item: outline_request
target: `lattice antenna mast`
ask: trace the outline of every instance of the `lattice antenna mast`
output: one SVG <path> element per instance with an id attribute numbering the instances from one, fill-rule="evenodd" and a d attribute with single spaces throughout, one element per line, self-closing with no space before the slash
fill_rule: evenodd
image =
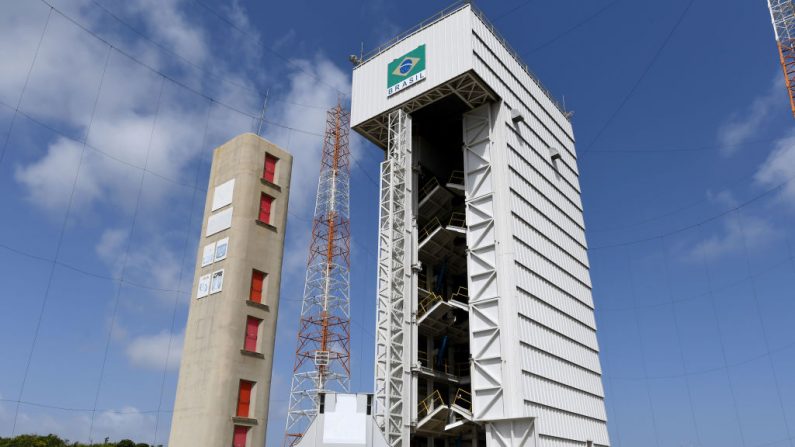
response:
<path id="1" fill-rule="evenodd" d="M 318 392 L 348 392 L 350 383 L 350 226 L 349 219 L 350 185 L 350 155 L 349 144 L 350 114 L 339 105 L 328 111 L 312 232 L 312 240 L 308 257 L 306 277 L 286 427 L 285 446 L 294 446 L 299 442 L 317 413 L 319 405 Z"/>
<path id="2" fill-rule="evenodd" d="M 780 61 L 784 74 L 786 86 L 793 115 L 795 117 L 795 2 L 792 0 L 768 0 L 768 4 L 770 12 L 780 57 Z"/>

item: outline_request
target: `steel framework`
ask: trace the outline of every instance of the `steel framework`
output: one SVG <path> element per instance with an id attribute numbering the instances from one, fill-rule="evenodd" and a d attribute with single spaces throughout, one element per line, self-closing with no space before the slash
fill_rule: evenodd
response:
<path id="1" fill-rule="evenodd" d="M 387 159 L 381 164 L 381 184 L 380 191 L 377 296 L 375 374 L 376 420 L 391 447 L 408 447 L 408 434 L 405 427 L 409 420 L 409 403 L 405 402 L 407 351 L 410 336 L 406 329 L 406 322 L 411 310 L 411 303 L 406 302 L 406 278 L 411 275 L 409 254 L 411 241 L 409 237 L 409 198 L 411 182 L 409 166 L 411 159 L 411 117 L 404 111 L 399 109 L 389 114 Z"/>
<path id="2" fill-rule="evenodd" d="M 780 61 L 784 74 L 785 82 L 793 115 L 795 117 L 795 2 L 792 0 L 768 0 L 768 4 L 779 53 Z"/>
<path id="3" fill-rule="evenodd" d="M 306 277 L 286 427 L 285 446 L 293 446 L 298 443 L 316 415 L 319 407 L 318 392 L 348 392 L 350 381 L 350 233 L 349 216 L 350 186 L 349 113 L 338 105 L 328 111 L 310 248 L 308 257 Z"/>
<path id="4" fill-rule="evenodd" d="M 454 94 L 471 108 L 473 108 L 494 100 L 495 96 L 487 86 L 472 73 L 469 72 L 451 80 L 421 95 L 411 98 L 399 107 L 406 113 L 411 113 L 448 96 Z M 357 130 L 379 146 L 388 147 L 389 141 L 389 129 L 388 116 L 384 114 L 373 118 L 357 126 Z"/>
<path id="5" fill-rule="evenodd" d="M 492 132 L 493 121 L 489 104 L 463 114 L 463 129 L 465 182 L 467 193 L 467 232 L 470 309 L 472 373 L 472 393 L 475 400 L 474 415 L 477 420 L 505 418 L 505 376 L 502 353 L 504 341 L 500 325 L 502 311 L 497 274 L 497 247 L 495 225 L 495 200 L 492 164 L 493 151 Z"/>

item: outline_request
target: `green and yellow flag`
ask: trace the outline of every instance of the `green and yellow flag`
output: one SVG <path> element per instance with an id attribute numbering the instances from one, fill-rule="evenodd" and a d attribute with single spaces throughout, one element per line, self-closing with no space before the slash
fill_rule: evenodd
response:
<path id="1" fill-rule="evenodd" d="M 424 78 L 421 74 L 425 71 L 426 64 L 425 57 L 425 45 L 423 44 L 388 64 L 387 75 L 387 85 L 388 93 L 391 94 Z M 406 83 L 398 88 L 393 91 L 393 87 L 399 86 L 401 83 Z"/>

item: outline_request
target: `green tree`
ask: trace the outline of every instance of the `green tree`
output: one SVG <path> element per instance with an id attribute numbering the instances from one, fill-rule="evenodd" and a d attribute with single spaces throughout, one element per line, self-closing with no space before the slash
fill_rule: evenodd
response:
<path id="1" fill-rule="evenodd" d="M 51 434 L 46 436 L 40 435 L 20 435 L 13 438 L 6 438 L 0 437 L 0 447 L 150 447 L 150 445 L 145 443 L 135 443 L 134 441 L 127 439 L 122 440 L 117 443 L 110 442 L 106 437 L 105 442 L 90 445 L 77 442 L 71 443 L 67 440 L 62 439 L 55 435 Z"/>
<path id="2" fill-rule="evenodd" d="M 45 436 L 33 435 L 21 435 L 14 438 L 0 438 L 0 447 L 67 447 L 66 442 L 53 434 Z"/>

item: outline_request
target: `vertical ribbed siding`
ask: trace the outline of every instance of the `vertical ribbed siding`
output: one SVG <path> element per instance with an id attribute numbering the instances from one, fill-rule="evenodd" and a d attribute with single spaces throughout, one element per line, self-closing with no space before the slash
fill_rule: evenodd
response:
<path id="1" fill-rule="evenodd" d="M 402 40 L 386 51 L 354 69 L 351 108 L 351 124 L 354 128 L 363 122 L 397 106 L 414 97 L 422 94 L 472 69 L 472 59 L 471 42 L 461 38 L 471 34 L 471 13 L 468 8 L 464 8 L 429 27 Z M 390 62 L 422 44 L 426 44 L 426 79 L 400 93 L 387 97 L 387 67 Z"/>
<path id="2" fill-rule="evenodd" d="M 604 421 L 606 417 L 603 398 L 540 376 L 536 376 L 527 372 L 523 373 L 526 400 L 548 406 L 553 406 L 561 410 L 578 414 L 594 419 Z"/>
<path id="3" fill-rule="evenodd" d="M 475 17 L 473 25 L 473 31 L 475 38 L 473 44 L 475 51 L 486 63 L 496 71 L 507 74 L 501 77 L 506 86 L 511 89 L 514 93 L 547 127 L 549 132 L 562 142 L 573 140 L 571 127 L 549 97 L 539 87 L 536 82 L 514 59 L 498 40 L 479 19 Z"/>
<path id="4" fill-rule="evenodd" d="M 580 443 L 567 443 L 561 445 L 575 445 L 583 446 L 586 440 L 591 440 L 598 445 L 610 445 L 605 421 L 596 419 L 547 406 L 527 400 L 525 406 L 527 414 L 536 417 L 538 422 L 539 440 L 542 441 L 541 445 L 560 445 L 562 444 L 545 444 L 545 438 L 558 438 L 563 441 L 572 440 Z"/>
<path id="5" fill-rule="evenodd" d="M 578 281 L 567 272 L 553 263 L 546 257 L 534 249 L 515 239 L 515 251 L 516 261 L 526 267 L 532 270 L 552 283 L 566 293 L 592 308 L 593 306 L 590 288 Z"/>
<path id="6" fill-rule="evenodd" d="M 578 208 L 582 208 L 578 175 L 568 166 L 564 163 L 553 164 L 549 147 L 534 133 L 533 129 L 520 122 L 515 125 L 511 123 L 505 123 L 507 141 L 510 147 L 523 149 L 516 154 L 525 159 L 526 163 L 535 167 L 544 177 L 557 180 L 562 177 L 563 182 L 556 182 L 555 186 L 561 189 Z"/>
<path id="7" fill-rule="evenodd" d="M 540 436 L 538 444 L 539 447 L 586 447 L 588 443 L 581 441 L 575 441 L 571 440 L 545 436 Z M 594 442 L 593 447 L 605 447 L 604 444 Z"/>
<path id="8" fill-rule="evenodd" d="M 570 362 L 594 372 L 602 374 L 598 356 L 598 352 L 583 345 L 578 343 L 566 335 L 555 331 L 543 324 L 524 316 L 519 316 L 519 335 L 520 341 L 528 344 Z"/>
<path id="9" fill-rule="evenodd" d="M 557 145 L 564 149 L 562 153 L 565 162 L 578 172 L 574 162 L 576 158 L 573 145 L 574 140 L 570 124 L 535 83 L 533 79 L 519 66 L 491 33 L 486 28 L 477 17 L 473 25 L 473 49 L 475 56 L 473 64 L 475 70 L 503 99 L 511 108 L 519 108 L 529 118 L 528 123 L 548 145 Z"/>
<path id="10" fill-rule="evenodd" d="M 566 216 L 563 212 L 531 186 L 521 180 L 521 176 L 511 169 L 508 174 L 511 178 L 511 208 L 518 217 L 531 224 L 537 229 L 552 232 L 560 232 L 556 234 L 564 236 L 555 239 L 560 245 L 570 247 L 569 254 L 583 253 L 581 259 L 586 259 L 585 252 L 585 238 L 584 231 Z M 575 245 L 569 244 L 570 240 Z M 513 179 L 516 175 L 519 179 Z"/>
<path id="11" fill-rule="evenodd" d="M 523 369 L 528 372 L 537 375 L 545 377 L 554 377 L 561 383 L 581 390 L 597 396 L 604 396 L 604 393 L 600 375 L 596 373 L 536 348 L 527 344 L 522 344 L 522 349 Z"/>
<path id="12" fill-rule="evenodd" d="M 590 327 L 595 327 L 595 322 L 592 308 L 563 291 L 548 280 L 524 266 L 516 263 L 516 284 L 518 289 L 522 289 L 535 296 L 554 307 L 566 313 L 575 319 Z M 517 290 L 517 294 L 521 293 L 521 290 Z"/>
<path id="13" fill-rule="evenodd" d="M 516 323 L 518 332 L 526 415 L 536 417 L 540 445 L 554 447 L 583 446 L 588 439 L 599 445 L 609 445 L 604 398 L 595 325 L 582 203 L 571 125 L 546 95 L 478 18 L 474 18 L 472 43 L 474 70 L 501 98 L 507 106 L 523 114 L 524 122 L 503 124 L 507 162 L 509 210 L 504 218 L 510 219 L 513 238 L 512 244 L 518 316 Z M 554 165 L 548 148 L 556 148 L 562 158 Z"/>
<path id="14" fill-rule="evenodd" d="M 555 331 L 564 334 L 578 343 L 583 345 L 595 351 L 599 350 L 595 334 L 595 329 L 584 324 L 569 315 L 563 311 L 552 306 L 540 299 L 528 293 L 521 289 L 517 289 L 517 295 L 518 307 L 521 314 L 529 317 L 541 322 L 546 326 Z"/>
<path id="15" fill-rule="evenodd" d="M 570 191 L 568 195 L 565 191 L 565 182 L 558 181 L 551 172 L 549 176 L 543 176 L 535 166 L 530 164 L 518 155 L 517 151 L 513 146 L 508 146 L 508 151 L 509 165 L 519 173 L 525 181 L 531 184 L 536 188 L 559 208 L 566 213 L 568 217 L 576 222 L 580 227 L 584 227 L 583 212 L 582 208 L 574 202 L 579 200 L 579 195 Z"/>
<path id="16" fill-rule="evenodd" d="M 547 147 L 556 147 L 561 149 L 560 152 L 562 157 L 561 162 L 568 166 L 573 172 L 579 175 L 576 163 L 576 158 L 573 151 L 573 142 L 557 139 L 548 129 L 542 119 L 532 113 L 532 109 L 519 99 L 514 92 L 509 89 L 502 81 L 502 79 L 476 52 L 472 63 L 474 71 L 505 101 L 506 105 L 513 110 L 518 110 L 525 118 L 526 125 L 531 129 Z"/>
<path id="17" fill-rule="evenodd" d="M 519 243 L 526 245 L 536 251 L 544 254 L 557 266 L 564 270 L 572 277 L 590 289 L 591 285 L 588 267 L 582 263 L 579 259 L 563 249 L 546 236 L 514 214 L 512 221 L 515 236 Z"/>
<path id="18" fill-rule="evenodd" d="M 556 202 L 544 194 L 540 185 L 536 185 L 531 183 L 524 177 L 523 173 L 515 167 L 511 165 L 510 170 L 510 187 L 533 206 L 541 210 L 543 214 L 548 215 L 551 220 L 566 230 L 569 235 L 577 240 L 582 246 L 586 247 L 584 227 L 581 216 L 578 220 L 576 216 L 572 216 L 564 211 L 560 203 Z"/>

